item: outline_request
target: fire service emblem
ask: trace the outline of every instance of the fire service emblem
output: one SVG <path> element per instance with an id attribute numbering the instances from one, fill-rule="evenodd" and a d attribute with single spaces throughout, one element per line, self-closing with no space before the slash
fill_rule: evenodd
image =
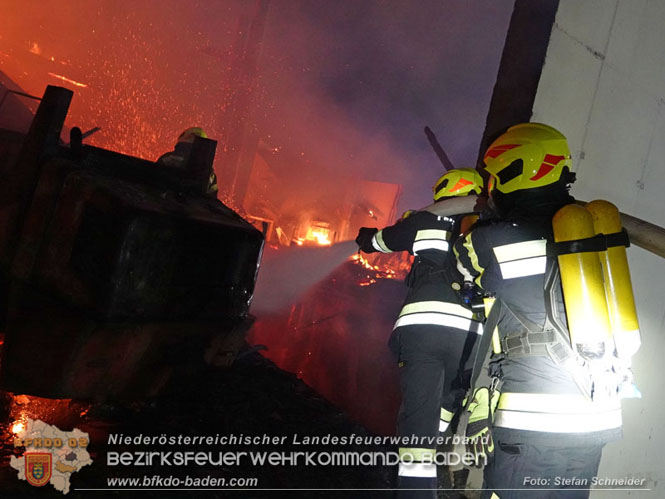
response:
<path id="1" fill-rule="evenodd" d="M 30 452 L 24 454 L 25 460 L 25 473 L 26 479 L 32 486 L 43 486 L 48 483 L 51 477 L 52 469 L 52 454 L 48 453 L 28 453 Z"/>

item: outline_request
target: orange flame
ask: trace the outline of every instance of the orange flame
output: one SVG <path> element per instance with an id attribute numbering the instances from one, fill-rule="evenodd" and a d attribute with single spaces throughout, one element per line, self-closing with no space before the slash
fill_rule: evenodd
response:
<path id="1" fill-rule="evenodd" d="M 314 227 L 308 235 L 308 239 L 315 241 L 320 245 L 330 245 L 331 243 L 329 237 L 328 232 L 323 229 L 314 229 Z"/>
<path id="2" fill-rule="evenodd" d="M 305 243 L 315 243 L 322 246 L 327 246 L 332 244 L 332 241 L 330 239 L 330 230 L 328 227 L 324 227 L 320 225 L 315 224 L 308 227 L 307 232 L 304 238 L 301 237 L 297 238 L 295 242 L 299 245 L 303 245 Z"/>

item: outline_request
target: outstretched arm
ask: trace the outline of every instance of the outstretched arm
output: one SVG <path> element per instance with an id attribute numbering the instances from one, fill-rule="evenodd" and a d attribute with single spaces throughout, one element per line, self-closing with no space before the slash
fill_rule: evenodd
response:
<path id="1" fill-rule="evenodd" d="M 439 216 L 452 216 L 482 211 L 485 198 L 480 197 L 473 195 L 467 195 L 469 196 L 455 197 L 429 205 L 418 211 L 429 211 L 429 212 Z"/>

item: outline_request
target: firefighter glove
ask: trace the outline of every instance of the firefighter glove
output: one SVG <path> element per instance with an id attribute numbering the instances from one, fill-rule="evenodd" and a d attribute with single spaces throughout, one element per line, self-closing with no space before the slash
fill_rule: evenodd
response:
<path id="1" fill-rule="evenodd" d="M 475 466 L 480 467 L 484 466 L 494 453 L 494 443 L 491 429 L 493 417 L 497 406 L 500 394 L 498 390 L 494 390 L 490 399 L 490 390 L 486 387 L 480 387 L 475 390 L 473 397 L 467 409 L 470 413 L 466 429 L 466 443 L 468 451 L 474 456 Z"/>
<path id="2" fill-rule="evenodd" d="M 361 250 L 365 252 L 372 252 L 376 251 L 372 244 L 372 239 L 374 235 L 379 231 L 375 228 L 361 227 L 355 240 Z"/>

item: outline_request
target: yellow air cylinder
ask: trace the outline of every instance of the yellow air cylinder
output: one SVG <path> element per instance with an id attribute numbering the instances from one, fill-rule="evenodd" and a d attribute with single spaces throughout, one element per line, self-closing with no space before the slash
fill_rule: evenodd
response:
<path id="1" fill-rule="evenodd" d="M 639 349 L 641 342 L 638 321 L 625 246 L 614 246 L 599 254 L 603 272 L 611 330 L 619 358 L 629 359 Z M 597 200 L 587 204 L 586 208 L 592 215 L 596 234 L 610 234 L 620 232 L 622 229 L 619 211 L 616 206 L 607 201 Z"/>
<path id="2" fill-rule="evenodd" d="M 591 360 L 604 357 L 609 350 L 606 346 L 612 340 L 602 270 L 598 252 L 580 252 L 560 255 L 558 259 L 569 331 L 572 345 L 582 357 Z M 581 206 L 570 204 L 560 209 L 552 219 L 555 243 L 588 238 L 595 235 L 593 220 L 591 213 Z"/>

